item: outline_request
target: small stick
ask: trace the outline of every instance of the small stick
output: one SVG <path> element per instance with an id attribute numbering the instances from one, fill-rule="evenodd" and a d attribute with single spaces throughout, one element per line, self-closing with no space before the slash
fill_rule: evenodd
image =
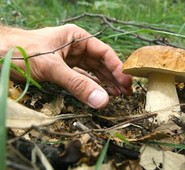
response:
<path id="1" fill-rule="evenodd" d="M 126 25 L 143 28 L 146 29 L 154 30 L 158 31 L 162 31 L 170 33 L 174 33 L 174 32 L 167 30 L 150 26 L 145 24 L 139 24 L 131 22 L 126 22 L 119 20 L 118 19 L 109 17 L 105 15 L 100 14 L 86 13 L 86 12 L 82 14 L 75 17 L 71 18 L 61 21 L 61 23 L 65 23 L 81 19 L 85 17 L 98 18 L 102 19 L 106 25 L 112 29 L 113 30 L 117 32 L 128 34 L 126 33 L 128 32 L 122 29 L 119 29 L 113 26 L 112 23 L 115 24 L 113 23 L 119 24 Z M 145 36 L 144 36 L 137 34 L 129 32 L 129 36 L 130 34 L 131 36 L 139 39 L 146 42 L 159 45 L 166 45 L 178 48 L 180 48 L 184 49 L 184 47 L 179 47 L 170 43 L 169 43 L 164 39 L 166 38 L 158 39 L 150 39 Z"/>
<path id="2" fill-rule="evenodd" d="M 53 50 L 54 51 L 42 52 L 38 53 L 28 56 L 28 58 L 31 58 L 40 56 L 44 55 L 53 54 L 58 51 L 66 47 L 67 46 L 71 45 L 72 44 L 76 43 L 89 39 L 93 37 L 97 37 L 99 35 L 104 31 L 102 30 L 92 35 L 85 37 L 77 39 L 73 38 L 70 42 L 68 42 Z M 24 60 L 24 58 L 20 57 L 13 57 L 10 59 L 15 60 Z M 1 56 L 0 58 L 2 58 Z"/>

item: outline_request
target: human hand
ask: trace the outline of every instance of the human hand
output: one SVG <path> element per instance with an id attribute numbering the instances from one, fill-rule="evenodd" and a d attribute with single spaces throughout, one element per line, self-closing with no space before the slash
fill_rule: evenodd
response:
<path id="1" fill-rule="evenodd" d="M 107 93 L 97 82 L 102 82 L 107 84 L 108 90 L 112 95 L 117 95 L 121 93 L 128 95 L 132 93 L 131 83 L 132 84 L 131 76 L 122 73 L 122 63 L 112 48 L 107 45 L 96 38 L 94 37 L 75 43 L 70 44 L 54 53 L 30 58 L 31 72 L 32 78 L 38 81 L 49 81 L 57 84 L 63 87 L 74 95 L 79 100 L 94 108 L 103 108 L 108 104 L 109 98 Z M 7 48 L 18 46 L 20 46 L 25 49 L 29 56 L 37 53 L 41 53 L 55 50 L 62 45 L 73 40 L 89 37 L 90 34 L 78 26 L 71 24 L 67 24 L 63 26 L 43 28 L 36 30 L 22 30 L 20 29 L 14 30 L 14 34 L 8 37 L 5 43 Z M 72 69 L 75 66 L 87 71 L 91 72 L 98 78 L 93 80 L 88 74 L 78 70 Z M 20 60 L 14 60 L 14 63 L 18 65 L 20 68 L 25 69 L 24 61 Z M 12 74 L 13 78 L 23 79 L 14 72 Z M 20 52 L 15 52 L 14 56 L 20 56 Z"/>

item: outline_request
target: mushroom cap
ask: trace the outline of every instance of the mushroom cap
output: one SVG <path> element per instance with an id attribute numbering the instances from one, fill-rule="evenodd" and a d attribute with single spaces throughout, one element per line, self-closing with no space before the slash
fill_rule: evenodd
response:
<path id="1" fill-rule="evenodd" d="M 154 72 L 166 73 L 167 74 L 175 75 L 175 80 L 178 82 L 185 82 L 185 50 L 168 46 L 154 45 L 156 46 L 145 46 L 140 48 L 133 52 L 123 64 L 123 69 L 121 70 L 125 73 L 133 75 L 133 76 L 142 77 L 148 78 L 149 73 Z"/>

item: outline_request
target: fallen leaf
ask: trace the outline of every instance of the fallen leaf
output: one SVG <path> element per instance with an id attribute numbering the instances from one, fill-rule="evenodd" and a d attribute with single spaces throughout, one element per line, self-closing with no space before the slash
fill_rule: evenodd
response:
<path id="1" fill-rule="evenodd" d="M 169 135 L 161 131 L 156 131 L 152 133 L 144 136 L 140 138 L 136 139 L 127 139 L 131 142 L 141 141 L 154 140 L 159 140 L 169 137 Z"/>
<path id="2" fill-rule="evenodd" d="M 145 145 L 140 149 L 141 154 L 140 159 L 140 165 L 147 170 L 163 169 L 164 170 L 184 170 L 185 168 L 185 156 L 180 154 L 169 151 L 164 151 L 157 147 Z"/>
<path id="3" fill-rule="evenodd" d="M 64 104 L 64 99 L 62 95 L 58 96 L 57 97 L 55 100 L 56 101 L 51 101 L 50 103 L 46 103 L 44 104 L 42 109 L 40 111 L 46 115 L 50 116 L 54 115 L 58 115 L 60 114 L 62 109 L 65 107 Z"/>
<path id="4" fill-rule="evenodd" d="M 177 132 L 180 133 L 182 133 L 181 127 L 180 127 L 172 121 L 168 121 L 168 123 L 164 124 L 162 124 L 154 130 L 159 131 L 160 131 L 166 134 L 169 134 L 171 136 L 175 135 Z"/>
<path id="5" fill-rule="evenodd" d="M 74 118 L 79 117 L 90 116 L 88 115 L 84 115 L 68 114 L 64 114 L 56 116 L 48 117 L 50 116 L 45 115 L 42 113 L 28 108 L 10 99 L 7 99 L 8 104 L 7 111 L 7 120 L 6 125 L 7 127 L 16 128 L 29 128 L 33 126 L 41 126 L 50 124 L 56 121 L 56 120 L 63 119 Z"/>
<path id="6" fill-rule="evenodd" d="M 124 161 L 121 165 L 119 165 L 117 169 L 124 170 L 143 170 L 143 169 L 139 163 L 139 161 L 137 160 L 132 161 L 134 160 L 128 160 Z"/>
<path id="7" fill-rule="evenodd" d="M 84 164 L 76 168 L 69 168 L 69 170 L 95 170 L 95 166 L 89 166 Z M 101 169 L 102 170 L 115 170 L 117 169 L 113 166 L 112 162 L 109 162 L 105 164 L 102 164 Z"/>
<path id="8" fill-rule="evenodd" d="M 21 88 L 17 86 L 18 87 L 14 87 L 14 83 L 11 81 L 9 81 L 9 97 L 13 99 L 14 100 L 18 99 L 19 97 L 22 93 L 23 92 Z M 29 97 L 25 95 L 24 96 L 23 98 L 19 100 L 19 103 L 24 103 L 24 101 L 27 101 Z"/>
<path id="9" fill-rule="evenodd" d="M 176 115 L 173 117 L 173 121 L 178 125 L 184 130 L 185 130 L 185 113 L 182 112 L 180 115 Z"/>

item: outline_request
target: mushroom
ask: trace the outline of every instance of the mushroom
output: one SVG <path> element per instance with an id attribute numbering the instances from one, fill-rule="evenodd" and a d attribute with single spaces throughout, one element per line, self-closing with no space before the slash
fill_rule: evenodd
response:
<path id="1" fill-rule="evenodd" d="M 148 87 L 146 97 L 146 101 L 145 110 L 149 112 L 157 112 L 158 114 L 156 118 L 157 124 L 163 123 L 167 123 L 172 115 L 180 111 L 179 101 L 175 85 L 175 82 L 185 82 L 185 50 L 168 46 L 163 46 L 157 45 L 155 46 L 148 46 L 142 47 L 133 52 L 129 57 L 123 64 L 123 72 L 135 76 L 148 78 Z"/>

